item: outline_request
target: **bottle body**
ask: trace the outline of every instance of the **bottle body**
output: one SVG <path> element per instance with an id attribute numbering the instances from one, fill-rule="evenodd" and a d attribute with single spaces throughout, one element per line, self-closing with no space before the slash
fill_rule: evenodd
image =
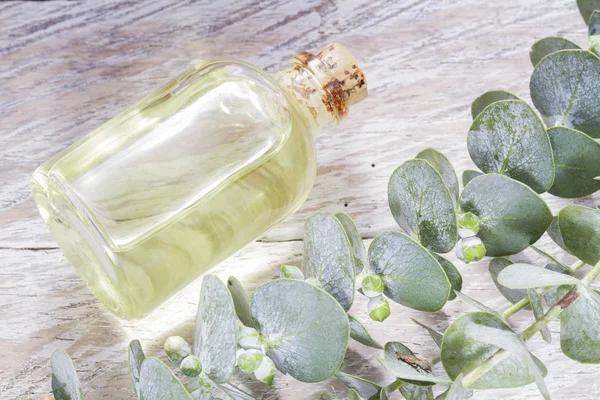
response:
<path id="1" fill-rule="evenodd" d="M 310 111 L 274 78 L 248 64 L 232 61 L 210 63 L 193 68 L 48 161 L 35 171 L 32 182 L 34 199 L 53 236 L 67 258 L 97 297 L 116 315 L 125 319 L 142 318 L 177 291 L 266 231 L 298 208 L 308 196 L 316 175 L 314 132 L 319 127 Z"/>

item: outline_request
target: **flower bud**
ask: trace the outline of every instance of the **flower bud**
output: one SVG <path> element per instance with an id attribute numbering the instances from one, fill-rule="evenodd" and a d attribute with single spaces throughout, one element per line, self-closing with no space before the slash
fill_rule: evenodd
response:
<path id="1" fill-rule="evenodd" d="M 241 348 L 245 350 L 253 349 L 262 350 L 262 343 L 259 334 L 256 329 L 242 325 L 240 325 L 238 332 L 238 344 Z"/>
<path id="2" fill-rule="evenodd" d="M 191 354 L 191 350 L 189 344 L 182 337 L 178 336 L 171 336 L 165 341 L 164 345 L 164 349 L 170 361 L 175 364 L 179 365 L 183 359 L 187 357 Z"/>
<path id="3" fill-rule="evenodd" d="M 249 374 L 255 372 L 262 362 L 264 357 L 262 352 L 258 350 L 252 349 L 250 350 L 244 350 L 238 351 L 237 356 L 237 363 L 239 368 L 244 372 Z"/>
<path id="4" fill-rule="evenodd" d="M 255 378 L 270 386 L 274 383 L 273 382 L 276 370 L 275 365 L 272 360 L 268 356 L 264 356 L 258 368 L 254 372 Z"/>
<path id="5" fill-rule="evenodd" d="M 305 278 L 302 272 L 298 267 L 289 265 L 283 265 L 281 266 L 280 277 L 282 278 L 304 280 Z"/>
<path id="6" fill-rule="evenodd" d="M 202 372 L 202 368 L 201 363 L 199 359 L 193 355 L 189 355 L 189 356 L 182 360 L 180 365 L 180 369 L 183 374 L 188 377 L 197 377 Z"/>
<path id="7" fill-rule="evenodd" d="M 479 232 L 480 226 L 480 221 L 478 217 L 474 214 L 470 212 L 458 214 L 458 223 L 459 225 L 458 232 L 461 238 L 465 238 L 475 236 Z"/>
<path id="8" fill-rule="evenodd" d="M 390 307 L 388 302 L 386 298 L 382 295 L 372 298 L 371 298 L 368 304 L 369 317 L 375 321 L 381 322 L 388 318 L 390 314 Z"/>
<path id="9" fill-rule="evenodd" d="M 459 240 L 456 249 L 456 253 L 457 257 L 466 263 L 480 261 L 486 254 L 486 249 L 483 243 L 480 238 L 473 236 L 475 237 L 470 237 Z"/>
<path id="10" fill-rule="evenodd" d="M 361 284 L 363 292 L 367 297 L 372 298 L 379 296 L 383 293 L 384 287 L 382 278 L 379 275 L 373 274 L 367 276 L 363 279 Z"/>

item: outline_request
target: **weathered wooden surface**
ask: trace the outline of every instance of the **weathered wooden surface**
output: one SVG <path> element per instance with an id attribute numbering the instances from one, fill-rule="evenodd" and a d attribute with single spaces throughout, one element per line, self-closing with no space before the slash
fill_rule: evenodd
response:
<path id="1" fill-rule="evenodd" d="M 502 88 L 528 98 L 529 65 L 528 50 L 534 40 L 551 35 L 564 35 L 585 46 L 586 30 L 573 1 L 510 0 L 501 2 L 412 0 L 392 1 L 179 1 L 160 0 L 138 1 L 102 1 L 0 2 L 0 285 L 0 392 L 3 399 L 21 398 L 49 391 L 48 357 L 55 346 L 65 348 L 74 358 L 88 399 L 130 399 L 134 397 L 126 370 L 126 343 L 137 336 L 149 353 L 158 353 L 163 339 L 174 333 L 190 337 L 200 281 L 195 282 L 148 318 L 138 322 L 121 322 L 104 310 L 61 256 L 37 214 L 29 193 L 29 177 L 36 166 L 134 101 L 196 62 L 217 57 L 242 58 L 272 72 L 285 65 L 287 58 L 300 49 L 314 50 L 332 39 L 346 44 L 360 61 L 369 82 L 370 98 L 354 107 L 344 125 L 323 131 L 318 140 L 318 176 L 313 193 L 299 212 L 215 270 L 223 278 L 235 273 L 251 290 L 262 280 L 275 276 L 282 262 L 300 263 L 303 219 L 317 210 L 350 212 L 365 239 L 394 226 L 386 201 L 387 180 L 395 166 L 430 145 L 444 151 L 460 172 L 471 166 L 466 149 L 466 133 L 470 124 L 469 103 L 487 89 Z M 600 390 L 600 366 L 582 366 L 560 354 L 557 335 L 558 323 L 550 325 L 556 338 L 551 346 L 534 337 L 530 348 L 549 367 L 548 386 L 555 399 L 593 399 Z M 409 320 L 410 315 L 442 328 L 467 307 L 455 300 L 441 313 L 425 315 L 394 305 L 392 317 L 384 324 L 366 323 L 378 340 L 400 340 L 424 356 L 433 355 L 433 342 Z M 302 384 L 281 376 L 270 390 L 239 376 L 258 397 L 269 399 L 302 399 L 324 390 L 343 388 L 333 381 L 317 385 Z M 499 309 L 508 305 L 494 289 L 484 262 L 463 268 L 466 293 Z M 386 380 L 371 350 L 352 342 L 345 370 L 377 380 Z M 520 389 L 476 393 L 475 399 L 520 399 L 540 397 L 534 385 Z M 365 303 L 361 298 L 354 307 L 354 315 L 366 322 Z M 546 195 L 554 211 L 566 202 Z M 530 315 L 515 318 L 517 327 L 528 323 Z M 577 202 L 585 204 L 600 200 L 598 195 Z M 551 242 L 545 238 L 540 247 L 551 249 Z"/>

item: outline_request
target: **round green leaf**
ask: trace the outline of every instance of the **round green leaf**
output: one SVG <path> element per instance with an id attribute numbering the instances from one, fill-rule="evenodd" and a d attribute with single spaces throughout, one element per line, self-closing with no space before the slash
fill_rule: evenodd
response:
<path id="1" fill-rule="evenodd" d="M 253 320 L 251 315 L 249 298 L 239 280 L 232 276 L 227 279 L 227 287 L 231 295 L 233 301 L 236 314 L 244 326 L 253 327 Z"/>
<path id="2" fill-rule="evenodd" d="M 543 234 L 552 222 L 552 214 L 543 199 L 527 186 L 506 176 L 493 174 L 479 177 L 474 179 L 466 186 L 461 195 L 461 206 L 464 212 L 471 212 L 480 218 L 480 230 L 477 235 L 485 245 L 488 256 L 496 257 L 518 253 L 537 241 Z"/>
<path id="3" fill-rule="evenodd" d="M 594 180 L 596 176 L 600 175 L 600 144 L 584 133 L 564 127 L 555 127 L 548 130 L 554 156 L 556 176 L 553 185 L 549 191 L 553 195 L 566 198 L 577 198 L 586 196 L 600 190 L 600 181 Z"/>
<path id="4" fill-rule="evenodd" d="M 145 356 L 139 340 L 135 339 L 130 342 L 129 347 L 128 358 L 129 370 L 130 376 L 134 385 L 134 389 L 139 399 L 140 395 L 140 382 L 141 366 L 145 359 Z"/>
<path id="5" fill-rule="evenodd" d="M 513 261 L 505 258 L 495 258 L 490 261 L 488 268 L 493 281 L 496 286 L 502 295 L 509 301 L 514 304 L 518 302 L 528 296 L 526 290 L 516 289 L 510 289 L 502 285 L 498 281 L 498 276 L 502 270 L 509 266 L 513 264 Z"/>
<path id="6" fill-rule="evenodd" d="M 234 372 L 236 360 L 237 336 L 237 327 L 239 323 L 232 298 L 226 286 L 217 276 L 208 274 L 204 277 L 202 282 L 197 314 L 193 349 L 194 355 L 200 359 L 203 371 L 211 380 L 218 384 L 222 384 L 228 381 Z"/>
<path id="7" fill-rule="evenodd" d="M 595 10 L 600 10 L 600 0 L 577 0 L 577 4 L 583 19 L 586 24 L 590 21 L 590 17 Z"/>
<path id="8" fill-rule="evenodd" d="M 569 205 L 560 210 L 558 217 L 558 225 L 561 236 L 568 251 L 581 260 L 591 265 L 596 264 L 600 259 L 600 209 L 587 207 L 576 205 Z"/>
<path id="9" fill-rule="evenodd" d="M 508 266 L 502 270 L 498 276 L 498 280 L 500 284 L 512 289 L 524 289 L 554 286 L 565 284 L 577 284 L 581 281 L 575 277 L 547 269 L 543 269 L 529 264 L 517 263 Z"/>
<path id="10" fill-rule="evenodd" d="M 337 218 L 330 214 L 318 213 L 306 220 L 305 226 L 303 272 L 306 278 L 313 278 L 321 288 L 331 295 L 347 310 L 351 307 L 354 297 L 355 272 L 353 251 L 343 226 Z"/>
<path id="11" fill-rule="evenodd" d="M 463 170 L 462 178 L 463 186 L 466 186 L 470 181 L 479 176 L 484 175 L 481 172 L 473 170 L 465 170 L 464 172 Z"/>
<path id="12" fill-rule="evenodd" d="M 359 395 L 365 399 L 370 400 L 379 400 L 381 391 L 383 388 L 379 385 L 370 381 L 339 371 L 335 374 L 336 378 L 349 388 L 355 390 Z"/>
<path id="13" fill-rule="evenodd" d="M 398 225 L 407 233 L 417 240 L 425 247 L 435 252 L 446 253 L 452 249 L 458 239 L 456 213 L 451 194 L 441 176 L 429 162 L 421 159 L 408 160 L 396 169 L 390 178 L 388 186 L 388 199 L 391 212 Z"/>
<path id="14" fill-rule="evenodd" d="M 142 365 L 140 373 L 140 400 L 154 400 L 158 399 L 165 400 L 179 400 L 192 399 L 182 383 L 173 373 L 170 368 L 157 358 L 150 357 L 145 359 Z"/>
<path id="15" fill-rule="evenodd" d="M 378 349 L 384 348 L 374 339 L 372 337 L 365 327 L 355 318 L 349 315 L 348 315 L 350 331 L 350 337 L 360 343 L 366 346 Z"/>
<path id="16" fill-rule="evenodd" d="M 497 173 L 505 175 L 524 183 L 539 193 L 543 193 L 551 187 L 554 180 L 554 168 L 552 150 L 549 139 L 543 124 L 530 106 L 521 100 L 508 100 L 491 104 L 476 118 L 471 126 L 467 139 L 469 154 L 476 165 L 485 173 Z"/>
<path id="17" fill-rule="evenodd" d="M 592 290 L 582 289 L 578 291 L 579 297 L 568 307 L 564 309 L 560 316 L 561 325 L 560 336 L 561 348 L 564 354 L 573 359 L 582 363 L 600 363 L 600 295 L 598 291 Z M 557 292 L 558 297 L 563 297 L 572 288 L 561 286 Z"/>
<path id="18" fill-rule="evenodd" d="M 449 295 L 448 300 L 453 300 L 456 296 L 455 291 L 461 292 L 462 288 L 462 276 L 454 264 L 448 260 L 432 252 L 433 257 L 438 261 L 445 273 L 448 279 L 451 284 L 451 290 Z"/>
<path id="19" fill-rule="evenodd" d="M 509 92 L 502 90 L 492 90 L 483 94 L 474 100 L 471 106 L 471 111 L 473 120 L 475 120 L 480 113 L 486 108 L 490 105 L 494 103 L 499 101 L 510 100 L 520 100 L 519 97 Z"/>
<path id="20" fill-rule="evenodd" d="M 298 380 L 304 382 L 319 382 L 329 378 L 339 369 L 345 354 L 349 336 L 349 325 L 346 313 L 337 301 L 327 293 L 317 287 L 302 281 L 282 279 L 266 283 L 258 287 L 252 297 L 251 305 L 252 313 L 257 329 L 262 336 L 267 349 L 267 355 L 274 361 L 278 368 Z"/>
<path id="21" fill-rule="evenodd" d="M 547 56 L 537 65 L 531 77 L 530 86 L 531 97 L 535 106 L 541 113 L 548 126 L 564 126 L 581 131 L 595 138 L 600 137 L 600 78 L 600 59 L 592 53 L 586 50 L 562 50 Z"/>
<path id="22" fill-rule="evenodd" d="M 407 236 L 399 232 L 389 231 L 377 235 L 373 240 L 369 248 L 369 262 L 372 269 L 383 278 L 385 295 L 395 302 L 417 310 L 432 312 L 440 310 L 447 301 L 451 288 L 451 284 L 439 262 L 423 247 Z"/>
<path id="23" fill-rule="evenodd" d="M 546 56 L 561 50 L 574 49 L 580 49 L 580 47 L 574 43 L 564 38 L 560 37 L 546 37 L 535 42 L 532 47 L 530 53 L 530 58 L 531 62 L 534 67 Z"/>
<path id="24" fill-rule="evenodd" d="M 458 203 L 459 191 L 459 185 L 457 175 L 452 165 L 446 156 L 440 152 L 432 148 L 428 148 L 418 153 L 415 158 L 418 159 L 422 159 L 428 161 L 433 168 L 439 173 L 450 192 L 455 202 Z"/>
<path id="25" fill-rule="evenodd" d="M 52 390 L 55 400 L 83 400 L 83 394 L 75 368 L 68 354 L 63 349 L 56 349 L 52 354 L 50 362 L 52 373 Z"/>
<path id="26" fill-rule="evenodd" d="M 441 358 L 443 366 L 450 378 L 455 380 L 461 373 L 465 376 L 475 368 L 484 362 L 497 351 L 498 347 L 478 341 L 467 333 L 471 325 L 476 324 L 511 332 L 511 330 L 498 316 L 483 312 L 473 312 L 461 316 L 450 325 L 445 332 L 441 352 Z M 491 369 L 475 382 L 470 388 L 477 389 L 510 388 L 523 386 L 536 381 L 536 376 L 529 368 L 527 363 L 522 357 L 512 354 Z M 542 363 L 534 357 L 534 361 L 543 371 L 544 376 L 546 371 Z"/>
<path id="27" fill-rule="evenodd" d="M 354 258 L 355 274 L 359 274 L 363 269 L 367 261 L 367 253 L 362 238 L 354 221 L 348 214 L 341 212 L 334 215 L 336 219 L 340 222 L 345 231 L 350 242 Z"/>

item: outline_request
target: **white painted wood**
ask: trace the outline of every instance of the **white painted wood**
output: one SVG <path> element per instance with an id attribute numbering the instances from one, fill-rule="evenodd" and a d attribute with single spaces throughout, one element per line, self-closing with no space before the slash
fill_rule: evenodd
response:
<path id="1" fill-rule="evenodd" d="M 303 219 L 317 210 L 350 212 L 365 239 L 395 226 L 386 204 L 386 183 L 394 167 L 430 145 L 445 152 L 460 172 L 472 165 L 466 151 L 470 101 L 488 89 L 506 89 L 528 99 L 529 47 L 537 38 L 561 34 L 585 46 L 587 33 L 574 1 L 507 0 L 502 2 L 413 0 L 391 1 L 188 1 L 149 0 L 144 2 L 100 1 L 6 2 L 0 3 L 0 327 L 0 394 L 10 400 L 49 391 L 48 358 L 55 346 L 65 348 L 75 360 L 88 399 L 131 399 L 135 396 L 126 373 L 126 344 L 138 337 L 149 354 L 159 354 L 162 341 L 171 334 L 191 335 L 200 281 L 195 282 L 148 318 L 138 322 L 121 322 L 103 309 L 60 255 L 37 213 L 29 193 L 29 178 L 36 166 L 196 61 L 218 57 L 241 58 L 273 72 L 285 66 L 287 58 L 299 50 L 314 50 L 329 41 L 340 41 L 353 51 L 365 72 L 370 86 L 370 98 L 352 108 L 343 125 L 325 130 L 318 138 L 318 175 L 314 191 L 300 211 L 215 270 L 223 278 L 235 273 L 249 289 L 277 274 L 280 263 L 300 263 Z M 548 387 L 555 399 L 592 399 L 600 390 L 600 366 L 582 366 L 560 354 L 556 323 L 551 325 L 556 340 L 550 346 L 535 337 L 530 347 L 549 367 Z M 434 345 L 424 332 L 409 321 L 412 316 L 444 329 L 466 307 L 455 300 L 443 312 L 424 315 L 394 304 L 392 317 L 383 324 L 366 321 L 365 301 L 359 298 L 352 313 L 367 324 L 378 341 L 400 340 L 425 357 L 434 355 Z M 317 385 L 302 384 L 281 376 L 271 389 L 242 377 L 236 378 L 259 397 L 267 399 L 302 399 L 341 385 L 333 381 Z M 463 268 L 466 293 L 499 309 L 507 305 L 492 285 L 485 262 Z M 353 342 L 344 370 L 379 381 L 387 380 L 374 357 L 376 352 Z M 532 384 L 524 389 L 478 392 L 475 399 L 520 399 L 540 397 Z M 568 202 L 545 195 L 555 211 Z M 525 313 L 513 321 L 522 328 L 532 318 Z M 575 201 L 582 204 L 599 203 L 599 195 Z M 546 237 L 540 247 L 553 249 Z"/>

